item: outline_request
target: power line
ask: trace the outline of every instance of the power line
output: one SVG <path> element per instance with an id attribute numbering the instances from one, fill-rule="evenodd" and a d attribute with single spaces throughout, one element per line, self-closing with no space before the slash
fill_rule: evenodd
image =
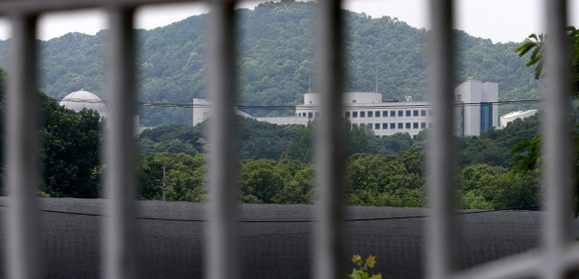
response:
<path id="1" fill-rule="evenodd" d="M 417 102 L 417 104 L 411 105 L 403 105 L 409 103 L 403 102 L 383 102 L 385 103 L 371 104 L 362 104 L 354 106 L 350 105 L 344 105 L 343 110 L 362 109 L 399 109 L 422 108 L 428 108 L 432 106 L 427 102 Z M 212 105 L 204 104 L 181 103 L 163 102 L 135 102 L 135 106 L 146 107 L 161 107 L 184 108 L 210 108 Z M 478 103 L 455 103 L 454 107 L 462 107 L 488 105 L 522 104 L 529 103 L 538 103 L 544 101 L 544 99 L 528 99 L 524 100 L 513 100 Z M 238 105 L 236 109 L 245 110 L 295 110 L 299 106 L 293 105 L 284 105 L 280 106 L 270 105 Z M 66 99 L 66 101 L 73 102 L 100 103 L 107 104 L 107 101 L 74 99 Z M 321 107 L 317 105 L 299 105 L 300 109 L 311 110 L 317 110 Z M 52 98 L 58 102 L 65 99 Z"/>

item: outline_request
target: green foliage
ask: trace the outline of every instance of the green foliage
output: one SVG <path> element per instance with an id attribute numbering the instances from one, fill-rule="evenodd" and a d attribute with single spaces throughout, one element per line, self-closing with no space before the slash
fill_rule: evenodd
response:
<path id="1" fill-rule="evenodd" d="M 526 174 L 530 171 L 534 170 L 540 155 L 541 140 L 542 136 L 535 136 L 532 140 L 524 139 L 518 143 L 511 149 L 510 154 L 516 154 L 525 149 L 526 149 L 525 153 L 517 156 L 511 160 L 510 164 L 515 164 L 516 166 L 509 175 L 509 179 L 512 179 L 518 173 L 522 174 Z"/>
<path id="2" fill-rule="evenodd" d="M 356 154 L 350 157 L 346 174 L 347 190 L 346 189 L 348 205 L 373 206 L 384 206 L 415 207 L 423 205 L 424 185 L 424 178 L 422 175 L 422 168 L 424 155 L 424 151 L 416 152 L 410 149 L 406 154 L 400 155 L 398 160 L 392 155 L 385 156 L 377 154 Z M 413 168 L 409 171 L 405 166 L 407 165 Z"/>
<path id="3" fill-rule="evenodd" d="M 254 203 L 273 203 L 276 198 L 276 195 L 284 188 L 286 179 L 289 174 L 282 168 L 277 168 L 278 164 L 274 161 L 261 159 L 256 161 L 251 160 L 243 163 L 240 172 L 241 176 L 240 183 L 241 198 L 245 201 L 251 201 Z M 250 195 L 250 198 L 245 197 Z"/>
<path id="4" fill-rule="evenodd" d="M 542 139 L 542 135 L 537 135 L 531 140 L 528 138 L 522 140 L 512 148 L 511 154 L 519 154 L 510 163 L 517 164 L 515 168 L 511 173 L 510 177 L 520 174 L 527 174 L 532 172 L 541 159 L 540 150 Z M 521 57 L 532 50 L 527 67 L 535 66 L 535 79 L 540 79 L 543 75 L 543 53 L 544 44 L 548 39 L 548 35 L 538 35 L 532 34 L 529 37 L 535 40 L 526 42 L 515 50 Z M 570 45 L 570 62 L 572 71 L 570 77 L 572 87 L 571 96 L 576 99 L 579 98 L 579 30 L 572 26 L 567 27 L 567 35 Z M 579 197 L 577 196 L 579 192 L 579 154 L 579 137 L 577 119 L 575 119 L 575 129 L 573 129 L 574 147 L 575 189 L 575 217 L 579 212 Z M 522 154 L 518 152 L 525 150 Z"/>
<path id="5" fill-rule="evenodd" d="M 102 139 L 100 129 L 102 124 L 100 116 L 94 111 L 86 109 L 77 113 L 60 106 L 52 99 L 39 92 L 41 126 L 39 130 L 41 141 L 40 151 L 41 155 L 41 174 L 40 179 L 41 187 L 38 192 L 40 196 L 63 197 L 96 198 L 100 196 L 99 176 L 102 170 L 100 163 L 100 143 Z M 0 67 L 0 125 L 4 125 L 4 81 L 6 74 Z M 5 129 L 0 129 L 0 143 L 4 141 L 3 133 Z M 2 161 L 4 151 L 0 151 L 0 161 Z M 0 169 L 0 177 L 4 176 L 2 167 Z"/>
<path id="6" fill-rule="evenodd" d="M 177 154 L 164 152 L 153 156 L 138 155 L 138 169 L 140 189 L 140 197 L 144 199 L 154 199 L 161 200 L 162 191 L 154 186 L 160 186 L 152 181 L 163 178 L 163 165 L 166 169 L 166 179 L 170 180 L 169 186 L 166 195 L 166 201 L 181 201 L 202 202 L 206 200 L 206 189 L 207 177 L 206 156 L 203 154 L 199 154 L 194 157 L 190 155 L 182 153 Z"/>
<path id="7" fill-rule="evenodd" d="M 395 133 L 395 134 L 377 139 L 378 153 L 386 155 L 392 155 L 400 153 L 401 151 L 408 150 L 413 144 L 413 140 L 408 133 Z"/>
<path id="8" fill-rule="evenodd" d="M 99 176 L 101 172 L 100 159 L 100 144 L 102 140 L 100 129 L 101 125 L 100 117 L 97 112 L 85 109 L 77 113 L 60 106 L 53 100 L 42 94 L 41 99 L 41 112 L 43 123 L 40 132 L 42 143 L 41 149 L 43 168 L 42 176 L 44 183 L 42 190 L 50 196 L 57 197 L 98 198 L 100 195 Z"/>
<path id="9" fill-rule="evenodd" d="M 543 68 L 544 64 L 543 55 L 544 45 L 549 36 L 542 34 L 538 35 L 534 34 L 529 35 L 530 40 L 525 41 L 522 45 L 515 49 L 515 52 L 519 52 L 519 57 L 522 57 L 530 51 L 530 56 L 526 66 L 529 67 L 535 66 L 535 80 L 540 78 L 546 73 L 543 73 Z M 579 97 L 579 30 L 572 26 L 567 26 L 567 35 L 570 45 L 570 61 L 572 69 L 571 82 L 572 80 L 572 95 L 575 99 Z"/>
<path id="10" fill-rule="evenodd" d="M 540 118 L 542 114 L 538 114 L 522 119 L 518 119 L 508 124 L 508 126 L 501 130 L 490 129 L 486 131 L 479 136 L 463 137 L 459 139 L 460 146 L 459 161 L 459 165 L 463 168 L 473 165 L 480 164 L 486 164 L 508 168 L 512 167 L 510 162 L 515 158 L 515 154 L 510 152 L 512 147 L 522 140 L 532 138 L 540 134 Z"/>
<path id="11" fill-rule="evenodd" d="M 480 164 L 467 167 L 461 173 L 459 177 L 459 183 L 461 195 L 461 208 L 470 209 L 499 209 L 516 208 L 531 209 L 536 207 L 539 203 L 540 173 L 537 171 L 532 171 L 527 176 L 516 175 L 509 179 L 509 170 L 500 166 L 492 166 L 485 164 Z"/>
<path id="12" fill-rule="evenodd" d="M 294 138 L 289 141 L 287 149 L 282 156 L 282 158 L 292 160 L 296 160 L 303 163 L 307 163 L 312 161 L 312 153 L 311 149 L 313 129 L 313 125 L 310 121 L 306 127 L 300 125 L 295 127 L 296 132 Z"/>
<path id="13" fill-rule="evenodd" d="M 527 37 L 533 40 L 527 41 L 522 44 L 522 45 L 515 49 L 515 52 L 518 52 L 519 57 L 523 56 L 531 50 L 529 63 L 528 61 L 526 65 L 528 67 L 536 65 L 535 70 L 535 79 L 539 79 L 541 76 L 544 63 L 543 62 L 543 56 L 544 36 L 543 34 L 537 35 L 533 33 Z"/>
<path id="14" fill-rule="evenodd" d="M 370 268 L 374 267 L 375 263 L 375 256 L 371 256 L 371 255 L 367 258 L 365 262 L 363 262 L 360 256 L 361 255 L 354 255 L 352 259 L 353 262 L 358 265 L 359 269 L 354 268 L 352 273 L 350 274 L 346 274 L 346 278 L 349 279 L 382 279 L 382 275 L 381 274 L 373 275 L 369 278 L 368 272 L 368 268 Z"/>
<path id="15" fill-rule="evenodd" d="M 238 117 L 239 126 L 240 146 L 240 155 L 242 159 L 266 159 L 279 160 L 283 153 L 285 153 L 293 146 L 289 143 L 292 139 L 297 140 L 296 136 L 303 127 L 300 125 L 277 125 L 259 121 L 249 118 Z M 137 144 L 141 153 L 148 156 L 154 156 L 159 153 L 165 152 L 176 153 L 184 153 L 193 156 L 201 153 L 205 153 L 209 150 L 209 145 L 206 139 L 206 121 L 194 126 L 179 124 L 161 126 L 143 131 L 139 136 Z M 304 139 L 297 148 L 301 148 L 310 139 Z M 303 149 L 291 154 L 297 154 L 302 157 Z M 285 157 L 292 159 L 292 157 Z"/>

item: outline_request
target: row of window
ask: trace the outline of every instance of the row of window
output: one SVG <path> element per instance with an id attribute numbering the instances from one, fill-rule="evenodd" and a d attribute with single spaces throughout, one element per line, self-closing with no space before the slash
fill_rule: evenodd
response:
<path id="1" fill-rule="evenodd" d="M 357 124 L 351 124 L 354 126 L 367 127 L 365 126 L 372 128 L 376 130 L 381 129 L 425 129 L 426 127 L 426 122 L 416 122 L 410 123 L 412 122 L 408 122 L 404 123 L 371 123 L 363 124 L 365 123 Z M 432 123 L 428 123 L 428 128 L 432 128 Z"/>
<path id="2" fill-rule="evenodd" d="M 300 117 L 305 117 L 312 118 L 314 117 L 314 113 L 310 112 L 306 113 L 305 112 L 303 113 L 298 113 L 297 116 Z M 315 112 L 315 117 L 319 117 L 319 112 Z"/>
<path id="3" fill-rule="evenodd" d="M 345 111 L 344 116 L 348 118 L 353 117 L 351 118 L 364 117 L 397 117 L 395 116 L 402 117 L 416 117 L 421 116 L 423 117 L 427 116 L 427 110 L 385 110 L 383 111 Z M 311 112 L 305 113 L 298 113 L 297 117 L 306 117 L 311 118 L 319 116 L 319 114 L 317 111 L 315 114 Z M 428 116 L 432 116 L 432 110 L 428 110 Z"/>
<path id="4" fill-rule="evenodd" d="M 423 117 L 427 116 L 427 110 L 386 110 L 382 111 L 348 111 L 344 112 L 344 116 L 348 118 L 353 117 L 351 118 L 360 117 L 394 117 L 398 116 L 399 117 L 416 117 L 421 116 Z M 432 116 L 432 110 L 428 110 L 428 116 Z"/>

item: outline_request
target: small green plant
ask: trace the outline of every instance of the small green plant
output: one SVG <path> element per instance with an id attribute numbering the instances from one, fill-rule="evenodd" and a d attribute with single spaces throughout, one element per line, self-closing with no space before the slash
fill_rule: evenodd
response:
<path id="1" fill-rule="evenodd" d="M 368 267 L 369 268 L 374 267 L 375 262 L 375 256 L 371 256 L 371 255 L 367 258 L 365 264 L 362 260 L 361 256 L 359 255 L 354 255 L 352 259 L 352 261 L 358 265 L 360 269 L 356 269 L 354 268 L 352 273 L 348 275 L 347 273 L 345 278 L 350 279 L 382 279 L 382 278 L 381 274 L 373 275 L 370 278 L 367 272 Z"/>

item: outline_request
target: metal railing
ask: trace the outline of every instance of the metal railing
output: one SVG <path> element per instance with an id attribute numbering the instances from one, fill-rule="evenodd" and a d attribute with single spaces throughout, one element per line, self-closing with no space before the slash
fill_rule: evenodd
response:
<path id="1" fill-rule="evenodd" d="M 105 146 L 105 162 L 108 167 L 104 178 L 107 215 L 103 240 L 103 278 L 136 278 L 135 207 L 134 151 L 132 118 L 135 100 L 133 15 L 136 7 L 146 4 L 176 2 L 172 1 L 132 0 L 0 0 L 0 13 L 11 18 L 13 28 L 10 55 L 11 62 L 7 98 L 6 152 L 7 156 L 7 181 L 10 197 L 10 206 L 7 221 L 7 252 L 8 278 L 40 278 L 41 262 L 39 258 L 39 235 L 35 200 L 37 181 L 33 173 L 38 173 L 38 106 L 31 108 L 30 104 L 37 104 L 36 85 L 38 64 L 35 34 L 38 15 L 46 12 L 98 7 L 106 9 L 109 17 L 109 35 L 107 49 L 107 90 L 110 114 Z M 546 148 L 544 241 L 540 249 L 464 271 L 457 270 L 456 238 L 459 227 L 454 218 L 453 146 L 452 87 L 453 69 L 452 0 L 431 0 L 431 17 L 429 77 L 433 103 L 435 128 L 431 135 L 430 178 L 429 196 L 432 215 L 428 227 L 426 276 L 433 279 L 454 278 L 563 278 L 568 270 L 579 267 L 579 249 L 570 246 L 567 227 L 570 216 L 571 160 L 568 149 L 572 151 L 568 126 L 569 105 L 568 66 L 565 36 L 566 0 L 546 0 L 549 38 L 546 55 L 548 69 L 545 120 Z M 239 277 L 236 229 L 235 144 L 230 140 L 235 138 L 235 46 L 234 0 L 212 0 L 211 18 L 210 93 L 215 111 L 211 124 L 212 154 L 211 158 L 210 215 L 207 277 L 218 279 Z M 342 68 L 343 64 L 341 0 L 320 0 L 318 7 L 318 53 L 320 84 L 318 89 L 324 99 L 318 127 L 317 151 L 319 201 L 314 253 L 314 278 L 339 278 L 342 264 L 342 176 L 345 163 L 340 123 L 330 119 L 341 119 Z"/>

